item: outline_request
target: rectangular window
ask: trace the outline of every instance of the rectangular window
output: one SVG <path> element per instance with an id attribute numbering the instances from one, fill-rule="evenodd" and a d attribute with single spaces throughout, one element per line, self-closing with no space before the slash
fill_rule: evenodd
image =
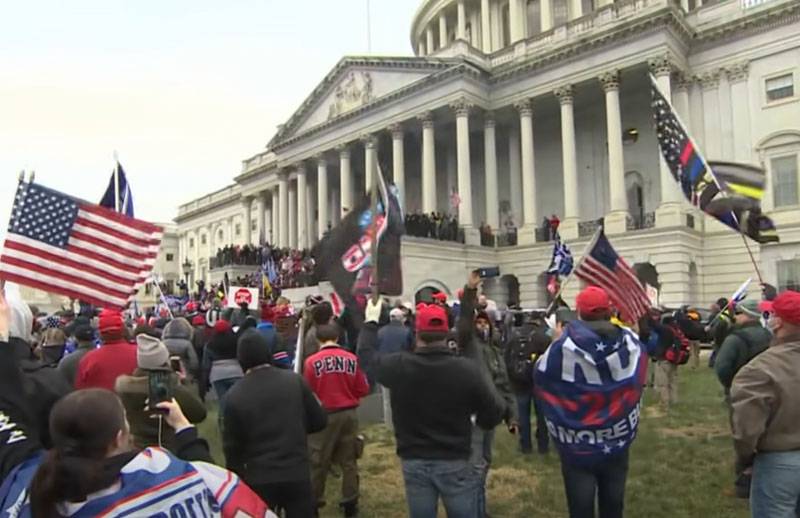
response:
<path id="1" fill-rule="evenodd" d="M 251 222 L 251 230 L 254 231 L 255 231 L 257 227 L 257 223 L 258 222 L 255 221 Z"/>
<path id="2" fill-rule="evenodd" d="M 172 280 L 168 280 L 166 281 L 167 285 L 167 293 L 169 294 L 173 294 L 174 292 L 174 281 Z"/>
<path id="3" fill-rule="evenodd" d="M 798 205 L 798 155 L 792 155 L 790 156 L 780 157 L 771 159 L 771 167 L 773 183 L 774 206 L 779 207 Z"/>
<path id="4" fill-rule="evenodd" d="M 540 4 L 541 0 L 530 0 L 527 2 L 528 34 L 530 36 L 538 34 L 542 32 L 541 27 L 541 17 Z"/>
<path id="5" fill-rule="evenodd" d="M 788 98 L 794 97 L 794 82 L 792 73 L 788 73 L 772 78 L 766 79 L 765 83 L 767 102 L 772 102 Z"/>
<path id="6" fill-rule="evenodd" d="M 166 255 L 166 261 L 168 262 L 172 262 L 174 259 L 174 254 L 168 253 Z"/>
<path id="7" fill-rule="evenodd" d="M 778 286 L 777 285 L 778 291 L 782 291 L 788 289 L 796 291 L 800 291 L 800 259 L 793 259 L 791 260 L 782 260 L 777 262 Z"/>
<path id="8" fill-rule="evenodd" d="M 552 5 L 553 26 L 556 27 L 560 25 L 565 24 L 568 20 L 568 5 L 567 0 L 553 0 Z"/>
<path id="9" fill-rule="evenodd" d="M 207 243 L 207 237 L 206 235 L 202 235 L 201 238 L 201 245 L 206 245 Z"/>
<path id="10" fill-rule="evenodd" d="M 194 248 L 194 238 L 189 238 L 189 248 Z"/>
<path id="11" fill-rule="evenodd" d="M 241 235 L 241 224 L 237 223 L 235 226 L 235 234 L 237 237 Z"/>

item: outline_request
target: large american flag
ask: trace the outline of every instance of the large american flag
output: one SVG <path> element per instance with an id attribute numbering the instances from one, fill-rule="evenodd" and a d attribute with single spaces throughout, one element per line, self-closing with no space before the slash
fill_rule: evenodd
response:
<path id="1" fill-rule="evenodd" d="M 636 322 L 647 313 L 650 306 L 650 302 L 645 290 L 632 268 L 616 252 L 601 229 L 598 233 L 588 252 L 580 261 L 574 272 L 576 276 L 589 284 L 602 288 L 607 292 L 612 303 L 619 311 L 623 321 L 631 323 Z"/>
<path id="2" fill-rule="evenodd" d="M 86 202 L 37 184 L 21 181 L 17 190 L 8 231 L 0 260 L 0 278 L 108 308 L 124 308 L 140 286 L 148 280 L 155 262 L 163 232 L 161 227 L 122 215 L 108 209 Z"/>

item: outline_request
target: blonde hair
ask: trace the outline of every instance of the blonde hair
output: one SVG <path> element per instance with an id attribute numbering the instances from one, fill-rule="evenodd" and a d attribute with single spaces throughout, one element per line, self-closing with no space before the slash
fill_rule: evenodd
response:
<path id="1" fill-rule="evenodd" d="M 64 345 L 66 342 L 66 336 L 63 330 L 56 328 L 49 328 L 44 331 L 41 341 L 42 346 Z"/>

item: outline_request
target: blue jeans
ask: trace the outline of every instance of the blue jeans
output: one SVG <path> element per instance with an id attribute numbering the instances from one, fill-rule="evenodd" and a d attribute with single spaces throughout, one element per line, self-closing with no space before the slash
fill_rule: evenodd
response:
<path id="1" fill-rule="evenodd" d="M 750 496 L 751 517 L 756 518 L 793 518 L 800 517 L 800 451 L 789 451 L 785 452 L 767 452 L 757 454 L 754 461 Z"/>
<path id="2" fill-rule="evenodd" d="M 588 467 L 570 464 L 562 458 L 561 464 L 570 518 L 595 518 L 595 498 L 598 502 L 599 518 L 623 518 L 624 497 L 628 466 L 628 451 L 602 462 Z"/>
<path id="3" fill-rule="evenodd" d="M 478 509 L 478 476 L 471 463 L 466 460 L 443 460 L 403 459 L 402 464 L 409 518 L 436 518 L 438 511 L 438 502 L 440 497 L 443 502 L 448 518 L 479 518 Z"/>
<path id="4" fill-rule="evenodd" d="M 547 429 L 540 408 L 539 402 L 534 398 L 532 390 L 515 394 L 517 405 L 519 419 L 520 435 L 520 449 L 524 452 L 530 452 L 532 448 L 531 419 L 531 405 L 533 405 L 536 419 L 536 432 L 537 448 L 540 454 L 547 452 L 549 445 L 549 438 Z"/>
<path id="5" fill-rule="evenodd" d="M 494 433 L 494 429 L 488 431 L 483 429 L 476 425 L 472 425 L 471 452 L 470 461 L 477 476 L 478 488 L 478 517 L 483 518 L 486 514 L 486 485 L 488 474 L 492 459 L 492 452 Z"/>

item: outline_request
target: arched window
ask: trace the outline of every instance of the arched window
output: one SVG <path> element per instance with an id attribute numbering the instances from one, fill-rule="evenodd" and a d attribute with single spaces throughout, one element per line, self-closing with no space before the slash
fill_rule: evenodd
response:
<path id="1" fill-rule="evenodd" d="M 634 222 L 638 223 L 637 228 L 641 228 L 644 218 L 644 198 L 643 179 L 641 174 L 636 171 L 632 171 L 625 174 L 626 191 L 629 213 L 633 217 Z"/>
<path id="2" fill-rule="evenodd" d="M 764 205 L 766 209 L 789 207 L 800 205 L 800 130 L 785 130 L 770 135 L 760 141 L 756 147 L 761 161 L 766 171 L 767 177 Z"/>

